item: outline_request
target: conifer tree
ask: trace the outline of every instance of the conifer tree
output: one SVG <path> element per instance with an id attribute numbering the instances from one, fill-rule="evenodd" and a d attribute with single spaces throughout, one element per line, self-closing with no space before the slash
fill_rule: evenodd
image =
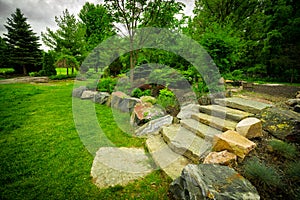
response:
<path id="1" fill-rule="evenodd" d="M 32 71 L 38 71 L 40 70 L 42 54 L 40 48 L 39 50 L 40 44 L 38 43 L 39 37 L 32 31 L 30 24 L 27 23 L 27 19 L 18 7 L 15 13 L 11 14 L 11 18 L 7 18 L 7 24 L 3 26 L 7 29 L 7 34 L 4 34 L 7 43 L 9 48 L 10 58 L 9 56 L 10 62 L 17 73 L 22 73 L 25 75 Z"/>

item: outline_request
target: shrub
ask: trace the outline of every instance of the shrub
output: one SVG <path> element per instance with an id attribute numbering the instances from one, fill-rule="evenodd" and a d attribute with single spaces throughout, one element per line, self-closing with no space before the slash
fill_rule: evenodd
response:
<path id="1" fill-rule="evenodd" d="M 296 146 L 293 145 L 280 140 L 274 139 L 273 139 L 269 141 L 269 144 L 275 152 L 276 153 L 288 159 L 292 159 L 293 158 L 297 155 L 297 150 Z"/>
<path id="2" fill-rule="evenodd" d="M 143 96 L 151 96 L 151 90 L 148 89 L 143 91 L 139 88 L 136 88 L 132 91 L 131 96 L 138 98 L 142 97 Z"/>
<path id="3" fill-rule="evenodd" d="M 244 169 L 245 167 L 245 177 L 252 181 L 256 183 L 256 185 L 260 185 L 266 188 L 267 186 L 271 186 L 276 187 L 280 186 L 281 177 L 280 176 L 274 168 L 270 166 L 266 166 L 266 164 L 264 162 L 260 161 L 256 158 L 255 158 L 248 160 L 245 164 Z"/>
<path id="4" fill-rule="evenodd" d="M 108 77 L 106 78 L 101 78 L 98 83 L 97 88 L 97 90 L 101 92 L 105 92 L 112 93 L 116 85 L 117 81 L 117 79 L 115 78 Z"/>
<path id="5" fill-rule="evenodd" d="M 157 104 L 160 104 L 162 107 L 167 108 L 169 106 L 174 107 L 178 107 L 179 105 L 179 104 L 174 93 L 166 88 L 161 90 L 160 89 L 159 95 L 157 99 Z"/>
<path id="6" fill-rule="evenodd" d="M 54 80 L 62 80 L 71 78 L 75 78 L 76 77 L 75 73 L 74 75 L 69 75 L 60 74 L 56 75 L 53 75 L 49 77 L 49 79 Z"/>

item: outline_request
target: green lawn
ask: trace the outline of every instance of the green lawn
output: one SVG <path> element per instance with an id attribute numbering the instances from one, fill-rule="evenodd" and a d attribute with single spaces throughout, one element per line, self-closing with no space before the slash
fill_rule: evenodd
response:
<path id="1" fill-rule="evenodd" d="M 56 71 L 58 75 L 61 74 L 66 75 L 67 73 L 67 68 L 56 68 Z M 69 75 L 72 74 L 72 70 L 70 67 L 68 70 Z M 77 70 L 75 68 L 74 70 L 74 74 L 77 74 Z"/>
<path id="2" fill-rule="evenodd" d="M 0 156 L 0 199 L 167 199 L 167 190 L 171 180 L 164 175 L 161 171 L 155 171 L 142 180 L 134 182 L 125 187 L 117 187 L 99 190 L 91 181 L 90 173 L 93 157 L 85 147 L 77 132 L 73 121 L 71 92 L 74 84 L 70 81 L 55 82 L 44 85 L 40 84 L 20 84 L 0 85 L 0 100 L 1 104 L 0 111 L 0 145 L 1 149 Z M 143 147 L 145 140 L 132 137 L 119 129 L 115 122 L 111 109 L 105 106 L 96 105 L 97 120 L 109 140 L 117 146 L 127 146 Z M 91 104 L 92 102 L 84 100 L 83 104 Z"/>

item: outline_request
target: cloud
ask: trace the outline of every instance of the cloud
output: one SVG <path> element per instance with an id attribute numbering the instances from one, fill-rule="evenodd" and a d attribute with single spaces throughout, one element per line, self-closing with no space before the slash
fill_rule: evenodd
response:
<path id="1" fill-rule="evenodd" d="M 27 19 L 27 21 L 31 26 L 34 32 L 40 36 L 41 32 L 45 32 L 47 27 L 53 30 L 56 30 L 55 16 L 61 16 L 63 11 L 66 9 L 68 9 L 70 13 L 77 15 L 82 7 L 87 1 L 95 4 L 103 2 L 103 0 L 60 0 L 62 1 L 56 0 L 0 0 L 0 36 L 7 31 L 3 25 L 7 23 L 7 18 L 11 18 L 11 14 L 15 12 L 16 8 L 20 8 L 22 12 Z M 191 14 L 192 9 L 194 4 L 194 0 L 176 0 L 186 4 L 185 13 Z"/>

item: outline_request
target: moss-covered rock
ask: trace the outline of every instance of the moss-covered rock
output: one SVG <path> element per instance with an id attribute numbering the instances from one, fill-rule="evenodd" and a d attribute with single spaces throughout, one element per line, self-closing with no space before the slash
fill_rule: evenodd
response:
<path id="1" fill-rule="evenodd" d="M 263 127 L 264 130 L 267 131 L 277 138 L 288 141 L 293 142 L 300 142 L 300 115 L 297 113 L 290 110 L 286 110 L 278 108 L 272 107 L 274 108 L 267 108 L 257 115 L 257 117 L 261 119 Z"/>

